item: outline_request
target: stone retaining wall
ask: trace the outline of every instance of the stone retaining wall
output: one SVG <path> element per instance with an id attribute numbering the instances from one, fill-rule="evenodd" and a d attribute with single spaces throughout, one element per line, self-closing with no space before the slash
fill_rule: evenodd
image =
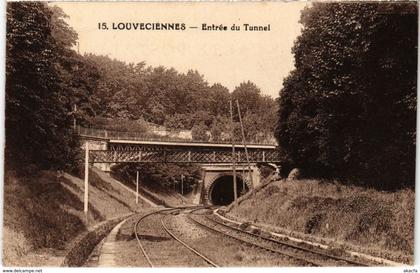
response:
<path id="1" fill-rule="evenodd" d="M 127 214 L 100 223 L 79 235 L 74 241 L 61 266 L 64 267 L 79 267 L 83 265 L 95 247 L 101 240 L 106 237 L 115 225 L 134 214 Z"/>

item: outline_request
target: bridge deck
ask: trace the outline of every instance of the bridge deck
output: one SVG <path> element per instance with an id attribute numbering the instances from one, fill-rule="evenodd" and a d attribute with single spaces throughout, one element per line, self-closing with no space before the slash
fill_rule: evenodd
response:
<path id="1" fill-rule="evenodd" d="M 147 145 L 170 146 L 196 147 L 221 148 L 231 148 L 233 144 L 222 143 L 200 142 L 184 142 L 162 141 L 140 140 L 129 140 L 113 139 L 109 139 L 109 143 L 114 144 L 132 144 Z M 276 145 L 262 144 L 246 144 L 247 148 L 254 149 L 276 149 L 277 147 Z M 234 145 L 239 148 L 244 148 L 243 144 L 238 143 Z"/>
<path id="2" fill-rule="evenodd" d="M 237 148 L 233 156 L 230 143 L 197 142 L 188 140 L 152 139 L 143 138 L 138 135 L 127 135 L 130 133 L 115 135 L 115 132 L 105 130 L 89 129 L 79 127 L 79 136 L 86 139 L 92 139 L 99 140 L 107 143 L 106 148 L 98 150 L 90 150 L 89 162 L 94 163 L 150 162 L 155 163 L 228 163 L 235 161 L 239 163 L 244 163 L 249 161 L 253 163 L 270 163 L 279 162 L 279 152 L 276 145 L 262 143 L 258 144 L 250 143 L 246 145 L 249 149 L 248 154 L 248 159 L 244 149 L 245 145 L 240 143 L 235 145 Z"/>
<path id="3" fill-rule="evenodd" d="M 76 133 L 82 138 L 103 140 L 112 143 L 135 144 L 155 145 L 174 146 L 210 147 L 231 147 L 231 143 L 227 141 L 215 142 L 208 142 L 189 139 L 174 138 L 167 136 L 151 136 L 143 133 L 135 132 L 126 132 L 114 131 L 102 129 L 86 128 L 79 126 L 78 125 Z M 263 141 L 258 143 L 249 143 L 245 144 L 250 148 L 273 149 L 277 148 L 275 141 Z M 235 146 L 244 147 L 239 141 Z"/>

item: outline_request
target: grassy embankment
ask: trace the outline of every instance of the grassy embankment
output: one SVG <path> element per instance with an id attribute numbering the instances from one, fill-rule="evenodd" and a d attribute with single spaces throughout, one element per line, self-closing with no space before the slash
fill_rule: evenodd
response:
<path id="1" fill-rule="evenodd" d="M 136 206 L 134 196 L 117 184 L 103 180 L 94 172 L 90 171 L 90 196 L 89 213 L 87 221 L 83 212 L 83 180 L 68 174 L 58 177 L 56 172 L 44 171 L 30 177 L 18 177 L 12 172 L 5 172 L 4 195 L 3 244 L 3 266 L 59 266 L 70 245 L 76 236 L 87 230 L 87 228 L 105 220 L 129 213 L 147 205 L 140 201 L 139 207 Z"/>
<path id="2" fill-rule="evenodd" d="M 343 185 L 336 182 L 326 182 L 315 180 L 302 180 L 290 181 L 280 180 L 275 182 L 258 192 L 255 197 L 243 200 L 237 208 L 230 211 L 229 215 L 253 222 L 299 238 L 330 244 L 340 249 L 345 249 L 362 252 L 406 263 L 413 263 L 414 241 L 414 220 L 415 194 L 413 190 L 405 189 L 394 192 L 385 192 L 360 187 Z"/>

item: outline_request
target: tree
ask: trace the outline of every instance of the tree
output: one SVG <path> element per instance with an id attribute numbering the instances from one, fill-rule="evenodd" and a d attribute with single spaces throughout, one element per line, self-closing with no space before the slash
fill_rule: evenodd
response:
<path id="1" fill-rule="evenodd" d="M 202 141 L 207 141 L 209 140 L 209 136 L 207 134 L 207 130 L 208 130 L 207 126 L 203 123 L 197 123 L 199 124 L 195 124 L 191 131 L 192 137 L 193 140 Z"/>
<path id="2" fill-rule="evenodd" d="M 238 100 L 240 104 L 242 114 L 244 115 L 249 112 L 256 112 L 259 107 L 259 103 L 261 98 L 261 91 L 255 84 L 250 81 L 249 81 L 241 83 L 239 86 L 236 87 L 232 93 L 232 99 L 234 100 L 234 108 L 236 108 L 236 103 L 235 101 Z"/>
<path id="3" fill-rule="evenodd" d="M 77 140 L 72 136 L 70 111 L 69 107 L 71 95 L 63 78 L 62 53 L 66 52 L 75 42 L 74 32 L 64 36 L 65 26 L 57 24 L 58 20 L 52 20 L 56 14 L 44 3 L 34 2 L 16 2 L 7 4 L 6 86 L 6 146 L 5 155 L 7 167 L 22 169 L 22 166 L 33 164 L 41 168 L 65 168 L 73 164 L 76 153 Z"/>
<path id="4" fill-rule="evenodd" d="M 192 125 L 191 126 L 192 121 L 190 115 L 188 114 L 181 114 L 177 113 L 171 116 L 167 116 L 165 119 L 165 127 L 169 129 L 190 129 Z"/>
<path id="5" fill-rule="evenodd" d="M 222 127 L 220 123 L 219 124 L 216 120 L 214 121 L 213 122 L 210 131 L 211 137 L 211 141 L 216 142 L 218 142 L 222 140 Z"/>
<path id="6" fill-rule="evenodd" d="M 302 12 L 301 21 L 304 27 L 292 50 L 295 57 L 295 70 L 285 79 L 279 101 L 279 120 L 276 133 L 285 161 L 303 168 L 309 175 L 325 177 L 339 177 L 384 188 L 390 188 L 403 185 L 413 185 L 415 169 L 416 92 L 417 72 L 417 7 L 415 3 L 316 3 Z"/>
<path id="7" fill-rule="evenodd" d="M 209 97 L 208 105 L 207 106 L 209 111 L 214 117 L 221 116 L 228 116 L 229 112 L 229 106 L 230 94 L 228 89 L 219 83 L 216 83 L 210 87 L 208 91 Z"/>
<path id="8" fill-rule="evenodd" d="M 210 113 L 209 112 L 197 109 L 193 115 L 192 116 L 196 124 L 204 124 L 207 128 L 212 124 L 214 117 L 210 115 Z"/>

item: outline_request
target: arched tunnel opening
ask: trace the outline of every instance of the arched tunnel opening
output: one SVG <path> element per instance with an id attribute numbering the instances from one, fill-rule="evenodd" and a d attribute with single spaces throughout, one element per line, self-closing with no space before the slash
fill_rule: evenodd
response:
<path id="1" fill-rule="evenodd" d="M 211 189 L 209 195 L 210 195 L 210 199 L 213 205 L 218 205 L 222 206 L 227 205 L 233 202 L 234 200 L 233 177 L 232 175 L 225 175 L 218 178 L 214 181 Z M 238 197 L 239 197 L 249 191 L 248 187 L 238 175 L 236 181 L 237 189 Z"/>

